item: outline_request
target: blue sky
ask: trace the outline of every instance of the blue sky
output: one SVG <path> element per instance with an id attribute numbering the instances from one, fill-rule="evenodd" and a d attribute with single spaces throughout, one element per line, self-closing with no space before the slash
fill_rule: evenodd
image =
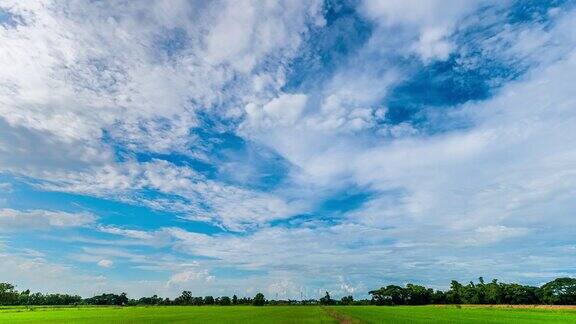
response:
<path id="1" fill-rule="evenodd" d="M 258 291 L 277 298 L 319 297 L 326 289 L 336 296 L 365 297 L 370 289 L 386 284 L 423 283 L 442 289 L 453 279 L 466 281 L 481 277 L 538 284 L 559 276 L 575 276 L 576 184 L 576 93 L 573 80 L 576 75 L 576 9 L 574 1 L 373 1 L 124 1 L 3 1 L 0 9 L 0 279 L 31 290 L 72 292 L 88 296 L 105 291 L 126 292 L 133 296 L 157 294 L 172 297 L 185 289 L 196 295 L 253 295 Z"/>

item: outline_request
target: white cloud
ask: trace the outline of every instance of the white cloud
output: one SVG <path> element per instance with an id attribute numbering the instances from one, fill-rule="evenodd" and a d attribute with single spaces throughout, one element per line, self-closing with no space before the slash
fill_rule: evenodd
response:
<path id="1" fill-rule="evenodd" d="M 228 102 L 267 102 L 284 82 L 286 64 L 296 53 L 311 24 L 320 24 L 321 1 L 294 1 L 287 3 L 226 2 L 201 5 L 180 1 L 167 6 L 164 2 L 85 5 L 79 2 L 53 4 L 49 2 L 25 3 L 15 1 L 5 5 L 9 11 L 22 17 L 23 24 L 13 28 L 1 28 L 0 33 L 2 68 L 0 72 L 0 171 L 38 179 L 40 188 L 111 197 L 134 202 L 134 190 L 151 189 L 183 198 L 176 201 L 137 201 L 155 208 L 177 210 L 195 219 L 214 220 L 228 228 L 241 229 L 245 225 L 286 217 L 299 209 L 271 193 L 263 193 L 207 180 L 190 169 L 159 162 L 139 163 L 132 160 L 120 164 L 110 142 L 136 152 L 181 153 L 194 158 L 205 159 L 202 142 L 189 131 L 198 126 L 196 114 L 199 110 L 235 119 L 241 117 Z M 278 98 L 281 102 L 265 106 L 264 111 L 272 118 L 287 123 L 296 120 L 306 101 L 304 94 Z M 211 210 L 206 211 L 194 206 L 207 200 Z M 280 109 L 283 104 L 293 104 L 297 109 Z"/>
<path id="2" fill-rule="evenodd" d="M 287 159 L 301 172 L 302 178 L 296 177 L 301 188 L 313 183 L 318 186 L 335 188 L 352 185 L 392 194 L 380 195 L 381 202 L 372 202 L 358 219 L 373 225 L 391 225 L 404 226 L 402 222 L 415 221 L 415 227 L 425 224 L 446 225 L 455 229 L 470 231 L 487 223 L 497 225 L 506 220 L 517 219 L 522 229 L 527 221 L 537 223 L 550 205 L 548 198 L 567 205 L 551 208 L 560 214 L 555 219 L 568 222 L 567 213 L 571 205 L 566 199 L 572 192 L 573 178 L 568 167 L 573 156 L 569 139 L 574 135 L 570 127 L 573 117 L 569 112 L 573 104 L 569 74 L 559 72 L 571 70 L 574 63 L 574 54 L 565 54 L 571 42 L 567 40 L 561 44 L 547 44 L 566 57 L 559 61 L 551 60 L 552 54 L 542 57 L 535 53 L 530 53 L 529 60 L 542 59 L 541 68 L 536 69 L 525 78 L 504 87 L 493 99 L 464 106 L 454 114 L 472 121 L 474 125 L 470 128 L 429 137 L 410 137 L 391 141 L 386 138 L 379 140 L 343 133 L 327 135 L 321 128 L 306 128 L 299 124 L 291 128 L 258 134 L 254 138 L 268 145 Z M 564 35 L 570 28 L 571 15 L 567 15 L 550 30 L 538 30 L 551 35 Z M 539 36 L 544 39 L 555 36 Z"/>
<path id="3" fill-rule="evenodd" d="M 300 201 L 288 201 L 283 197 L 273 192 L 263 192 L 226 184 L 218 181 L 208 179 L 188 166 L 178 166 L 163 160 L 153 160 L 149 162 L 143 163 L 128 162 L 121 164 L 112 164 L 85 172 L 74 172 L 52 173 L 48 179 L 59 178 L 59 182 L 45 181 L 38 186 L 45 190 L 61 191 L 87 194 L 146 205 L 155 209 L 168 210 L 180 213 L 186 218 L 202 220 L 210 220 L 227 228 L 235 230 L 242 230 L 248 227 L 257 226 L 272 220 L 286 218 L 299 212 L 305 207 Z M 178 199 L 160 199 L 150 200 L 139 196 L 137 191 L 146 189 L 156 190 L 162 193 L 179 197 Z M 207 208 L 201 208 L 202 205 L 207 205 Z"/>
<path id="4" fill-rule="evenodd" d="M 219 64 L 229 64 L 239 71 L 250 72 L 258 62 L 271 53 L 281 50 L 290 53 L 297 49 L 301 41 L 300 35 L 306 32 L 306 24 L 308 20 L 316 21 L 315 17 L 321 8 L 321 1 L 264 2 L 252 1 L 233 1 L 225 3 L 224 8 L 214 7 L 216 25 L 209 31 L 206 42 L 206 49 L 207 61 Z"/>
<path id="5" fill-rule="evenodd" d="M 471 128 L 425 137 L 409 137 L 391 141 L 385 138 L 379 141 L 348 133 L 327 136 L 321 128 L 306 128 L 299 123 L 290 128 L 253 135 L 255 139 L 268 145 L 291 162 L 300 173 L 294 177 L 301 189 L 312 183 L 321 188 L 355 185 L 378 193 L 358 210 L 347 214 L 347 221 L 363 224 L 369 228 L 392 228 L 381 233 L 377 237 L 396 241 L 379 265 L 383 271 L 393 271 L 388 261 L 395 260 L 411 271 L 431 271 L 445 263 L 457 277 L 467 272 L 473 276 L 480 272 L 520 273 L 523 266 L 533 263 L 522 260 L 532 254 L 548 251 L 517 251 L 519 265 L 513 269 L 473 260 L 456 251 L 461 248 L 546 236 L 542 229 L 555 232 L 555 237 L 563 237 L 568 234 L 564 229 L 574 225 L 572 211 L 575 206 L 571 199 L 576 183 L 571 165 L 576 164 L 573 146 L 574 103 L 570 80 L 575 58 L 572 41 L 562 38 L 571 28 L 572 14 L 567 14 L 549 30 L 535 28 L 527 39 L 564 39 L 560 43 L 542 42 L 551 53 L 541 56 L 545 50 L 530 51 L 524 59 L 540 64 L 525 77 L 509 84 L 496 93 L 493 99 L 467 104 L 452 114 L 471 120 Z M 283 246 L 282 235 L 297 235 L 296 242 L 315 247 L 311 257 L 319 264 L 333 262 L 340 257 L 322 258 L 324 249 L 318 243 L 330 228 L 315 229 L 313 241 L 306 241 L 306 231 L 300 228 L 274 234 L 274 241 Z M 269 234 L 275 230 L 263 230 L 251 237 L 246 245 L 254 249 L 260 236 Z M 313 262 L 298 253 L 281 248 L 283 256 L 292 255 L 289 259 Z M 260 256 L 253 259 L 260 261 L 265 258 L 266 267 L 256 262 L 255 267 L 274 268 L 273 260 Z M 302 264 L 289 264 L 283 259 L 281 267 L 300 269 L 307 267 Z M 511 256 L 506 252 L 493 252 L 494 259 L 505 259 Z M 341 240 L 350 243 L 353 237 L 348 232 Z M 545 261 L 546 265 L 564 263 L 557 259 Z M 518 51 L 524 51 L 525 45 L 517 44 Z M 222 259 L 233 260 L 233 256 L 221 255 Z M 237 250 L 243 244 L 235 242 L 234 246 Z M 364 244 L 363 254 L 370 250 Z M 267 246 L 256 248 L 267 252 Z M 361 264 L 362 260 L 353 260 L 354 264 Z M 335 236 L 330 242 L 339 241 Z M 349 246 L 342 250 L 350 252 Z"/>
<path id="6" fill-rule="evenodd" d="M 105 268 L 109 268 L 113 266 L 114 264 L 114 262 L 110 260 L 106 259 L 101 259 L 103 260 L 98 261 L 97 265 L 100 267 Z"/>
<path id="7" fill-rule="evenodd" d="M 365 14 L 371 17 L 382 19 L 381 23 L 386 25 L 405 24 L 410 24 L 420 26 L 432 25 L 442 23 L 453 23 L 464 14 L 471 11 L 478 3 L 477 1 L 459 2 L 448 2 L 439 0 L 433 1 L 422 2 L 415 0 L 393 0 L 384 2 L 368 0 L 362 3 L 362 8 Z"/>
<path id="8" fill-rule="evenodd" d="M 545 28 L 539 24 L 503 29 L 482 44 L 484 49 L 496 52 L 504 63 L 518 56 L 533 67 L 529 73 L 494 92 L 493 99 L 446 108 L 439 121 L 456 117 L 468 121 L 470 127 L 427 136 L 410 124 L 386 125 L 386 94 L 406 76 L 389 56 L 409 58 L 416 54 L 424 63 L 446 59 L 456 48 L 452 38 L 458 22 L 478 7 L 478 2 L 414 1 L 362 1 L 361 13 L 376 25 L 370 39 L 315 89 L 300 89 L 295 93 L 281 92 L 291 62 L 312 24 L 322 25 L 321 4 L 301 0 L 287 3 L 219 2 L 196 7 L 186 1 L 108 4 L 29 2 L 14 1 L 6 7 L 23 17 L 23 25 L 0 30 L 0 172 L 28 178 L 36 189 L 60 191 L 118 200 L 176 213 L 180 218 L 207 221 L 229 230 L 246 231 L 243 235 L 193 233 L 172 226 L 151 230 L 96 224 L 93 214 L 34 210 L 0 209 L 0 230 L 86 227 L 105 238 L 73 238 L 87 245 L 67 255 L 72 260 L 106 268 L 126 264 L 137 269 L 162 273 L 165 279 L 151 282 L 117 282 L 96 276 L 74 276 L 70 289 L 91 294 L 97 289 L 128 289 L 134 293 L 176 293 L 190 285 L 200 292 L 251 293 L 257 288 L 279 296 L 296 297 L 305 289 L 314 298 L 318 287 L 343 294 L 364 293 L 367 285 L 391 278 L 398 281 L 420 278 L 438 281 L 487 274 L 543 278 L 573 264 L 573 255 L 554 252 L 555 237 L 568 237 L 574 225 L 576 142 L 572 72 L 576 67 L 573 12 L 553 13 L 556 21 Z M 131 153 L 115 152 L 112 144 L 133 152 L 180 154 L 210 162 L 204 141 L 190 132 L 201 124 L 197 114 L 212 114 L 234 125 L 215 125 L 215 131 L 234 131 L 245 139 L 267 147 L 290 165 L 288 177 L 276 190 L 260 191 L 212 179 L 190 167 L 157 159 L 141 163 Z M 5 255 L 6 265 L 0 272 L 7 279 L 52 289 L 75 271 L 72 266 L 48 262 L 46 255 Z M 360 188 L 371 194 L 357 210 L 340 213 L 334 224 L 320 219 L 287 221 L 290 217 L 314 211 L 325 198 L 347 188 Z M 214 269 L 222 267 L 265 273 L 241 278 L 213 278 Z M 540 237 L 550 246 L 510 250 L 506 245 Z M 269 226 L 273 220 L 286 220 L 291 226 Z M 179 254 L 208 257 L 191 262 Z M 159 193 L 160 199 L 141 194 L 148 189 Z M 542 269 L 537 274 L 525 272 L 528 267 Z M 500 243 L 498 249 L 488 250 L 486 246 Z M 142 252 L 142 246 L 162 252 Z"/>
<path id="9" fill-rule="evenodd" d="M 209 282 L 213 281 L 215 278 L 214 276 L 209 274 L 207 270 L 200 271 L 186 271 L 177 273 L 171 276 L 167 284 L 169 286 L 187 284 L 192 283 L 196 281 L 200 281 Z"/>
<path id="10" fill-rule="evenodd" d="M 44 229 L 70 227 L 84 227 L 93 224 L 97 220 L 95 216 L 89 213 L 70 213 L 58 211 L 36 210 L 27 210 L 23 211 L 11 209 L 0 209 L 0 230 L 5 231 L 20 229 Z"/>
<path id="11" fill-rule="evenodd" d="M 302 94 L 283 94 L 276 98 L 273 99 L 261 107 L 259 107 L 255 104 L 251 103 L 246 106 L 246 110 L 250 122 L 255 124 L 254 126 L 259 127 L 260 124 L 265 127 L 288 126 L 293 125 L 300 117 L 305 107 L 307 100 L 307 96 Z"/>
<path id="12" fill-rule="evenodd" d="M 307 29 L 308 22 L 315 22 L 321 8 L 321 2 L 293 1 L 287 4 L 278 3 L 226 2 L 198 6 L 180 0 L 167 7 L 163 2 L 86 5 L 80 2 L 53 4 L 49 2 L 26 3 L 14 1 L 5 5 L 10 11 L 22 17 L 24 23 L 16 28 L 2 28 L 0 32 L 2 68 L 0 74 L 0 122 L 6 123 L 10 133 L 21 142 L 30 141 L 29 146 L 48 147 L 54 163 L 45 166 L 38 163 L 31 165 L 31 152 L 22 152 L 8 140 L 0 142 L 0 149 L 17 155 L 0 162 L 0 168 L 25 173 L 65 165 L 67 159 L 55 159 L 59 156 L 68 156 L 86 163 L 110 162 L 114 158 L 100 139 L 106 134 L 133 149 L 165 153 L 173 151 L 192 154 L 198 145 L 188 130 L 197 126 L 196 111 L 210 108 L 228 99 L 255 98 L 259 91 L 252 91 L 251 71 L 265 60 L 269 73 L 259 72 L 258 79 L 274 88 L 281 82 L 285 60 L 293 55 Z M 223 90 L 233 79 L 236 85 L 229 90 Z M 100 157 L 95 152 L 108 153 Z M 16 167 L 24 161 L 24 167 Z M 75 153 L 68 154 L 71 147 Z"/>
<path id="13" fill-rule="evenodd" d="M 145 231 L 125 229 L 111 226 L 98 226 L 97 228 L 100 232 L 117 235 L 123 236 L 127 238 L 139 240 L 150 240 L 155 237 L 150 233 Z"/>
<path id="14" fill-rule="evenodd" d="M 322 294 L 326 289 L 336 296 L 352 294 L 363 296 L 377 278 L 395 278 L 393 282 L 401 284 L 425 273 L 429 282 L 445 287 L 450 278 L 469 279 L 481 273 L 487 276 L 522 272 L 525 267 L 540 264 L 541 269 L 551 269 L 561 264 L 569 264 L 570 258 L 553 251 L 538 251 L 542 255 L 548 255 L 546 262 L 530 259 L 535 250 L 496 250 L 484 261 L 476 259 L 475 250 L 483 245 L 496 243 L 504 239 L 514 239 L 530 233 L 525 228 L 513 228 L 501 225 L 479 227 L 469 231 L 463 230 L 455 232 L 451 230 L 431 227 L 377 229 L 372 226 L 364 226 L 356 224 L 344 224 L 293 228 L 274 228 L 262 229 L 253 234 L 239 237 L 230 234 L 210 235 L 189 232 L 178 228 L 166 228 L 161 230 L 176 239 L 173 248 L 179 252 L 208 258 L 186 268 L 175 266 L 168 285 L 172 287 L 187 287 L 187 282 L 194 282 L 195 292 L 209 292 L 231 285 L 223 291 L 236 291 L 234 287 L 254 287 L 265 290 L 268 295 L 284 298 L 298 298 L 301 292 L 307 292 L 308 296 L 317 297 L 311 287 L 322 287 Z M 266 275 L 220 279 L 211 286 L 205 285 L 212 267 L 225 267 L 242 271 L 258 271 L 266 268 Z M 517 278 L 531 278 L 518 274 Z M 413 240 L 413 244 L 407 244 L 409 240 Z M 392 244 L 391 239 L 399 241 Z"/>
<path id="15" fill-rule="evenodd" d="M 0 193 L 6 194 L 7 193 L 11 193 L 13 189 L 13 186 L 9 183 L 0 183 Z"/>
<path id="16" fill-rule="evenodd" d="M 373 0 L 364 0 L 361 5 L 362 13 L 384 29 L 376 32 L 381 34 L 373 38 L 389 37 L 392 28 L 408 28 L 408 37 L 413 39 L 408 42 L 407 49 L 419 54 L 424 62 L 434 59 L 445 60 L 454 47 L 450 38 L 457 22 L 478 8 L 480 4 L 487 6 L 492 2 L 468 1 L 448 1 L 436 0 L 432 1 L 404 0 L 381 1 Z M 403 47 L 407 44 L 398 44 Z"/>
<path id="17" fill-rule="evenodd" d="M 350 294 L 354 294 L 358 288 L 346 282 L 345 278 L 341 276 L 339 279 L 340 283 L 340 287 L 344 294 L 346 293 Z"/>
<path id="18" fill-rule="evenodd" d="M 526 228 L 512 228 L 500 225 L 496 226 L 483 226 L 476 229 L 475 231 L 478 235 L 467 240 L 467 243 L 473 244 L 484 243 L 498 242 L 504 239 L 522 236 L 529 234 L 530 230 Z"/>
<path id="19" fill-rule="evenodd" d="M 4 280 L 15 284 L 19 290 L 31 289 L 33 291 L 48 292 L 75 293 L 79 293 L 85 296 L 91 296 L 95 293 L 103 290 L 108 284 L 106 277 L 82 274 L 75 272 L 73 267 L 68 264 L 56 263 L 52 262 L 41 256 L 37 256 L 25 254 L 17 254 L 0 251 L 0 257 L 3 261 L 0 270 L 0 274 Z M 66 285 L 61 284 L 66 281 Z"/>
<path id="20" fill-rule="evenodd" d="M 445 39 L 447 34 L 445 30 L 441 28 L 429 28 L 423 31 L 418 41 L 414 47 L 415 52 L 419 53 L 424 61 L 429 61 L 433 59 L 446 60 L 449 56 L 453 50 L 454 45 L 450 42 Z"/>

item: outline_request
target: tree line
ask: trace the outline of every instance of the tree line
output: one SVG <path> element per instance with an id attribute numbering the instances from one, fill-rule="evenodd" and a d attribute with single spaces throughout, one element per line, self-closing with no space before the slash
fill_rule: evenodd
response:
<path id="1" fill-rule="evenodd" d="M 252 305 L 256 306 L 271 305 L 413 305 L 440 304 L 543 304 L 576 305 L 576 278 L 558 278 L 539 287 L 512 283 L 503 283 L 495 279 L 487 283 L 481 276 L 476 283 L 472 281 L 465 285 L 453 280 L 448 290 L 436 290 L 420 285 L 409 283 L 404 287 L 396 285 L 389 285 L 370 291 L 371 299 L 354 300 L 353 296 L 345 296 L 338 300 L 332 298 L 328 291 L 322 298 L 301 300 L 267 300 L 261 292 L 252 297 L 223 296 L 219 297 L 207 296 L 201 297 L 192 295 L 191 291 L 183 291 L 180 296 L 173 299 L 154 296 L 135 299 L 129 298 L 126 293 L 117 294 L 107 293 L 86 298 L 76 295 L 31 293 L 30 290 L 18 291 L 15 286 L 9 283 L 0 283 L 0 305 L 105 305 L 126 306 L 149 305 L 186 305 L 190 306 L 217 305 L 223 306 L 236 305 Z"/>
<path id="2" fill-rule="evenodd" d="M 193 297 L 190 291 L 183 291 L 179 297 L 172 299 L 159 297 L 156 295 L 134 299 L 128 298 L 126 293 L 117 294 L 111 293 L 106 293 L 87 298 L 83 298 L 77 295 L 61 294 L 53 294 L 31 293 L 29 289 L 19 292 L 13 284 L 7 283 L 0 283 L 0 306 L 35 305 L 51 305 L 98 305 L 121 306 L 154 305 L 219 305 L 223 306 L 234 305 L 247 305 L 262 306 L 272 301 L 267 301 L 262 293 L 257 293 L 253 298 L 247 297 L 238 298 L 235 294 L 231 298 L 227 296 L 217 297 L 210 296 L 200 297 Z"/>
<path id="3" fill-rule="evenodd" d="M 414 305 L 437 304 L 543 304 L 576 305 L 576 278 L 558 278 L 539 287 L 514 283 L 503 283 L 495 279 L 487 284 L 481 276 L 477 283 L 471 282 L 465 285 L 453 280 L 448 291 L 437 290 L 414 284 L 408 284 L 404 287 L 389 285 L 369 292 L 374 303 L 380 305 Z"/>

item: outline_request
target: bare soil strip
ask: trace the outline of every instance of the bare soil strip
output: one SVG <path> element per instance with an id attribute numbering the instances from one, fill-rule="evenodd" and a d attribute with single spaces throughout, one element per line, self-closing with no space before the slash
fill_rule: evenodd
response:
<path id="1" fill-rule="evenodd" d="M 326 311 L 329 315 L 330 316 L 335 319 L 341 324 L 357 324 L 361 323 L 360 321 L 352 318 L 346 315 L 342 314 L 338 312 L 333 309 L 322 307 L 324 311 Z"/>

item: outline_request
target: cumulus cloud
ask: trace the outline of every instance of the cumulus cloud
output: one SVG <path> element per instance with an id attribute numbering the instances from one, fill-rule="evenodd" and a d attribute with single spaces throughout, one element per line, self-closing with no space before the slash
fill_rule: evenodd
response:
<path id="1" fill-rule="evenodd" d="M 94 293 L 81 279 L 96 280 L 99 287 L 135 292 L 175 294 L 192 284 L 199 293 L 253 293 L 255 288 L 283 297 L 315 296 L 327 289 L 336 295 L 361 294 L 383 281 L 429 280 L 435 283 L 482 274 L 518 279 L 545 278 L 572 264 L 574 251 L 565 241 L 574 225 L 575 152 L 573 75 L 576 66 L 574 10 L 551 9 L 539 14 L 545 22 L 508 23 L 509 2 L 365 1 L 352 9 L 347 26 L 365 33 L 353 47 L 341 33 L 325 35 L 342 41 L 325 49 L 320 34 L 333 27 L 335 17 L 324 17 L 329 10 L 321 2 L 293 1 L 286 3 L 242 1 L 217 2 L 201 5 L 184 1 L 109 3 L 8 1 L 0 6 L 17 20 L 0 28 L 0 180 L 21 182 L 32 199 L 35 191 L 54 195 L 77 205 L 88 196 L 163 212 L 155 221 L 129 221 L 121 211 L 107 213 L 98 225 L 95 214 L 15 207 L 0 209 L 0 232 L 83 227 L 82 236 L 41 238 L 84 244 L 64 252 L 66 260 L 107 268 L 132 268 L 161 274 L 162 280 L 120 283 L 96 276 L 74 277 L 73 290 Z M 5 252 L 7 281 L 23 268 L 21 282 L 49 289 L 75 270 L 73 265 L 53 262 L 48 255 Z M 486 83 L 486 96 L 428 106 L 427 82 L 409 79 L 437 73 L 439 81 L 466 88 Z M 412 109 L 411 100 L 419 100 L 413 120 L 393 121 L 390 95 L 397 94 L 396 104 Z M 274 166 L 262 171 L 267 185 L 258 187 L 255 172 L 246 172 L 243 163 L 258 169 L 262 158 Z M 234 151 L 248 144 L 271 153 L 245 159 Z M 311 77 L 297 64 L 307 60 L 324 70 Z M 412 80 L 418 93 L 394 93 Z M 524 247 L 527 239 L 546 241 L 546 246 Z M 216 227 L 213 233 L 194 226 L 200 221 Z M 494 26 L 487 38 L 485 20 Z M 299 87 L 299 77 L 314 80 Z M 336 51 L 345 58 L 331 61 Z M 11 185 L 0 184 L 0 190 L 9 191 Z M 45 272 L 37 281 L 35 268 Z M 529 267 L 541 269 L 538 273 L 525 271 Z M 235 272 L 234 279 L 220 273 Z M 499 77 L 488 78 L 495 68 Z M 450 86 L 441 90 L 453 96 Z"/>
<path id="2" fill-rule="evenodd" d="M 110 260 L 106 259 L 101 259 L 103 260 L 98 261 L 97 265 L 100 267 L 105 268 L 109 268 L 113 266 L 114 264 L 114 262 Z"/>
<path id="3" fill-rule="evenodd" d="M 489 6 L 491 2 L 469 1 L 458 2 L 436 1 L 428 1 L 424 2 L 411 0 L 405 1 L 399 0 L 387 1 L 367 0 L 362 2 L 361 8 L 363 13 L 384 29 L 380 32 L 384 33 L 392 28 L 406 28 L 411 38 L 407 50 L 417 53 L 423 61 L 427 62 L 433 59 L 446 60 L 454 47 L 450 37 L 459 21 L 476 10 L 480 5 Z"/>
<path id="4" fill-rule="evenodd" d="M 205 179 L 186 168 L 159 162 L 141 164 L 133 162 L 118 163 L 109 139 L 129 150 L 162 153 L 182 153 L 197 158 L 203 145 L 189 130 L 198 126 L 196 112 L 247 97 L 250 102 L 266 102 L 259 107 L 269 120 L 286 124 L 296 122 L 306 103 L 306 95 L 282 95 L 270 101 L 270 90 L 282 86 L 286 61 L 295 54 L 310 25 L 322 25 L 321 3 L 299 2 L 261 6 L 248 1 L 243 3 L 228 2 L 199 7 L 180 1 L 171 9 L 160 3 L 140 4 L 123 4 L 118 8 L 103 4 L 88 6 L 81 3 L 62 3 L 54 6 L 48 2 L 29 4 L 16 2 L 5 5 L 8 11 L 22 18 L 22 25 L 0 30 L 0 38 L 5 45 L 1 54 L 6 64 L 0 75 L 2 92 L 0 110 L 0 169 L 45 181 L 38 185 L 43 189 L 113 197 L 134 202 L 133 190 L 150 189 L 181 197 L 178 201 L 142 200 L 138 202 L 156 208 L 176 209 L 195 219 L 215 219 L 224 226 L 239 230 L 246 224 L 260 223 L 294 214 L 299 208 L 274 195 L 231 186 Z M 230 24 L 243 36 L 228 42 Z M 203 200 L 209 200 L 209 211 L 196 206 Z M 158 9 L 149 11 L 148 5 Z M 240 5 L 247 10 L 236 10 Z M 227 85 L 234 80 L 234 86 Z"/>
<path id="5" fill-rule="evenodd" d="M 23 23 L 15 28 L 1 28 L 0 36 L 3 47 L 0 57 L 5 64 L 0 75 L 0 115 L 9 126 L 19 132 L 41 133 L 52 137 L 52 151 L 66 153 L 58 146 L 73 143 L 72 147 L 88 149 L 101 147 L 99 140 L 106 134 L 135 149 L 162 152 L 178 151 L 189 153 L 193 138 L 188 137 L 190 128 L 197 126 L 196 111 L 209 108 L 226 99 L 240 99 L 251 85 L 250 74 L 264 59 L 275 64 L 266 67 L 271 76 L 258 71 L 258 79 L 275 81 L 282 73 L 284 60 L 294 54 L 310 21 L 315 21 L 321 4 L 301 1 L 261 6 L 251 2 L 228 2 L 199 6 L 186 2 L 174 3 L 170 9 L 161 2 L 122 4 L 117 7 L 106 4 L 89 5 L 79 2 L 52 4 L 46 1 L 32 4 L 14 2 L 5 4 L 8 11 L 22 18 Z M 233 79 L 242 81 L 229 91 L 220 91 Z M 246 92 L 246 97 L 258 96 L 253 92 Z M 240 37 L 230 34 L 231 30 L 239 33 Z M 26 161 L 27 154 L 18 160 Z M 2 144 L 11 147 L 8 140 Z"/>
<path id="6" fill-rule="evenodd" d="M 282 94 L 281 96 L 270 101 L 263 106 L 259 107 L 252 103 L 251 103 L 246 106 L 246 111 L 251 122 L 267 124 L 270 126 L 287 126 L 292 125 L 298 120 L 304 109 L 307 101 L 306 95 L 300 94 Z"/>
<path id="7" fill-rule="evenodd" d="M 215 278 L 214 276 L 209 274 L 207 270 L 203 270 L 201 271 L 186 271 L 177 273 L 171 276 L 167 284 L 168 286 L 173 285 L 177 285 L 188 284 L 195 281 L 202 280 L 206 282 L 212 282 Z"/>

